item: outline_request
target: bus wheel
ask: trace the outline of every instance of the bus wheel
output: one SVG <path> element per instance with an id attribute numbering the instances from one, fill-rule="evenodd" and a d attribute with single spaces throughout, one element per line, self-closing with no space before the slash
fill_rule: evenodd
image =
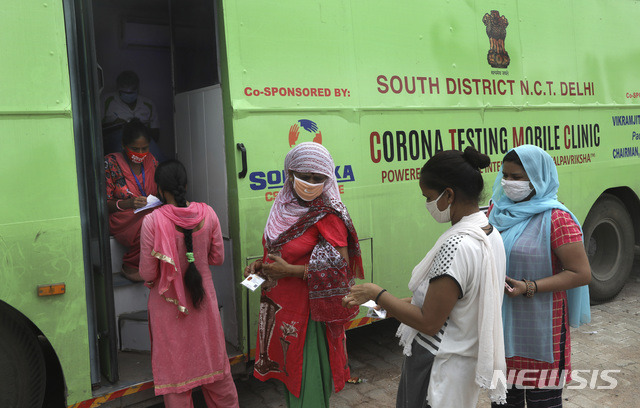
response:
<path id="1" fill-rule="evenodd" d="M 634 252 L 634 235 L 632 219 L 622 201 L 613 195 L 604 193 L 600 196 L 587 215 L 583 228 L 585 246 L 591 267 L 592 279 L 589 286 L 591 300 L 598 302 L 609 300 L 619 293 L 627 280 L 633 264 Z"/>
<path id="2" fill-rule="evenodd" d="M 43 354 L 35 334 L 11 311 L 0 305 L 0 407 L 21 407 L 38 408 L 42 407 L 46 383 L 46 374 Z"/>

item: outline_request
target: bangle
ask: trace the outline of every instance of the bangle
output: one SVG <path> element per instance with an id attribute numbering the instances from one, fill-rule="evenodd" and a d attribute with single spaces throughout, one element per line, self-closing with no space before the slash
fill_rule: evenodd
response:
<path id="1" fill-rule="evenodd" d="M 304 271 L 302 279 L 305 280 L 307 280 L 308 276 L 308 272 L 309 266 L 310 265 L 306 264 L 304 266 Z"/>
<path id="2" fill-rule="evenodd" d="M 374 302 L 377 304 L 380 297 L 383 293 L 387 291 L 386 289 L 382 289 L 378 294 L 375 299 Z"/>
<path id="3" fill-rule="evenodd" d="M 539 292 L 538 291 L 538 288 L 537 283 L 538 282 L 534 281 L 533 282 L 535 286 L 535 293 Z"/>
<path id="4" fill-rule="evenodd" d="M 523 295 L 527 297 L 528 298 L 532 298 L 534 295 L 535 291 L 535 287 L 534 282 L 531 281 L 526 279 L 523 279 L 524 282 L 526 286 L 526 291 Z"/>
<path id="5" fill-rule="evenodd" d="M 123 200 L 117 200 L 115 204 L 117 209 L 120 211 L 124 211 L 124 209 L 119 206 L 119 202 Z"/>

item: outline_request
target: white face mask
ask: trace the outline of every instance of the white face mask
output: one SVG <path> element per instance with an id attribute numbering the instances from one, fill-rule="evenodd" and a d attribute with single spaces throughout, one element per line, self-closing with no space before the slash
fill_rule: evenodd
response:
<path id="1" fill-rule="evenodd" d="M 530 181 L 526 180 L 524 181 L 508 180 L 502 179 L 501 182 L 502 187 L 507 197 L 513 201 L 518 202 L 523 200 L 529 196 L 534 189 L 530 186 Z"/>
<path id="2" fill-rule="evenodd" d="M 437 199 L 430 201 L 426 201 L 425 205 L 427 209 L 433 218 L 439 223 L 445 223 L 450 222 L 451 218 L 450 217 L 450 208 L 451 204 L 444 210 L 442 211 L 438 209 L 437 204 L 439 200 L 443 195 L 446 190 L 440 194 Z"/>

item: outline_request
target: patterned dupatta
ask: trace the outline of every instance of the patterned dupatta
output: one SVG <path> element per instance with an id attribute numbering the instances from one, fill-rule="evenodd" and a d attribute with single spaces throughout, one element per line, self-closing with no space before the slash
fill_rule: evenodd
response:
<path id="1" fill-rule="evenodd" d="M 356 277 L 360 279 L 364 278 L 361 253 L 357 235 L 351 219 L 346 208 L 341 202 L 329 199 L 323 195 L 308 203 L 308 211 L 304 214 L 289 228 L 273 240 L 265 236 L 267 251 L 276 253 L 286 243 L 302 235 L 306 230 L 328 214 L 335 214 L 342 219 L 348 230 L 348 245 L 349 265 L 342 257 L 337 250 L 321 236 L 311 255 L 307 279 L 309 292 L 311 318 L 315 321 L 329 323 L 344 324 L 357 315 L 358 307 L 348 308 L 342 307 L 342 299 L 349 291 Z"/>

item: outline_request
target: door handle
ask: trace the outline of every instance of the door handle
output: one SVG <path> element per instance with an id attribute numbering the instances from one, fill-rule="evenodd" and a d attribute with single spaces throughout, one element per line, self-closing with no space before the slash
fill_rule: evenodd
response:
<path id="1" fill-rule="evenodd" d="M 243 143 L 237 143 L 237 149 L 241 152 L 242 166 L 242 170 L 238 173 L 238 177 L 242 179 L 242 178 L 246 177 L 247 171 L 247 164 L 246 149 Z"/>

